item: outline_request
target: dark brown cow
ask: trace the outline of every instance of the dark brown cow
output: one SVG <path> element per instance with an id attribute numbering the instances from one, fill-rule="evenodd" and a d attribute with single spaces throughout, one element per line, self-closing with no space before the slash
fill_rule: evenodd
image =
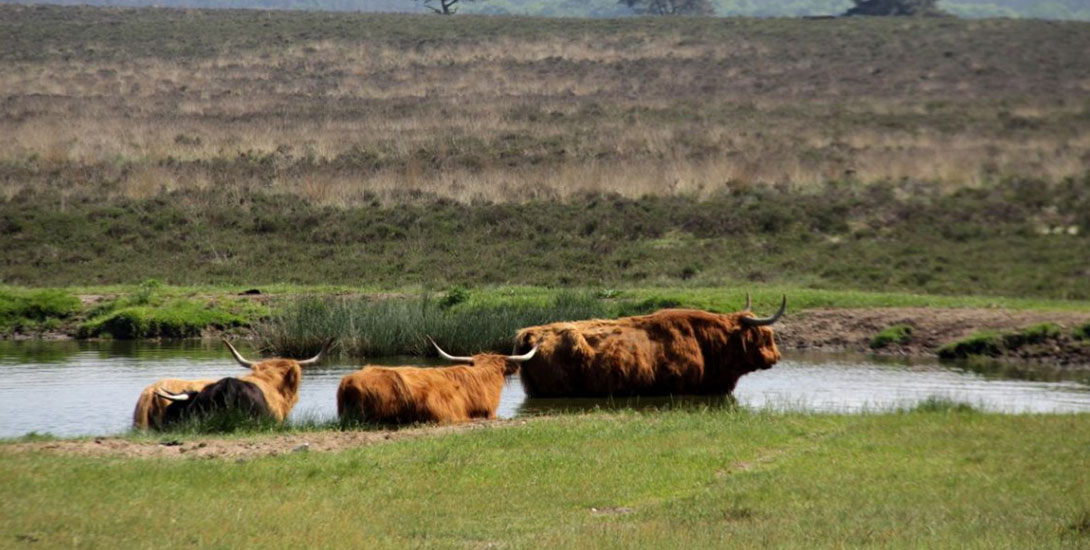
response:
<path id="1" fill-rule="evenodd" d="M 133 426 L 138 429 L 148 429 L 161 427 L 165 413 L 172 401 L 159 395 L 159 391 L 169 394 L 181 394 L 191 392 L 198 392 L 210 384 L 214 383 L 217 379 L 205 379 L 189 380 L 168 378 L 159 380 L 145 388 L 142 392 L 133 413 Z"/>
<path id="2" fill-rule="evenodd" d="M 506 356 L 494 354 L 478 354 L 471 357 L 451 357 L 433 342 L 440 355 L 449 361 L 472 363 L 468 365 L 436 368 L 416 367 L 386 367 L 369 365 L 342 378 L 337 393 L 338 414 L 342 421 L 359 421 L 382 424 L 404 424 L 422 422 L 450 423 L 467 421 L 476 418 L 495 418 L 505 377 L 517 371 L 520 363 L 533 358 L 536 348 L 520 356 Z"/>
<path id="3" fill-rule="evenodd" d="M 780 358 L 771 326 L 784 314 L 786 297 L 777 313 L 769 318 L 756 318 L 750 313 L 747 295 L 747 308 L 740 313 L 717 314 L 699 310 L 665 309 L 651 314 L 617 319 L 567 322 L 524 328 L 516 336 L 515 353 L 535 346 L 539 350 L 534 358 L 521 366 L 520 374 L 526 393 L 531 397 L 667 395 L 694 394 L 730 394 L 741 376 L 755 370 L 771 368 Z"/>
<path id="4" fill-rule="evenodd" d="M 247 409 L 243 412 L 257 416 L 267 416 L 281 422 L 287 417 L 298 400 L 298 392 L 302 374 L 302 367 L 316 364 L 333 343 L 331 338 L 316 356 L 305 360 L 279 358 L 251 361 L 244 358 L 228 341 L 224 341 L 233 356 L 240 365 L 251 370 L 251 374 L 239 378 L 221 379 L 196 390 L 188 390 L 183 392 L 155 391 L 156 396 L 174 402 L 170 408 L 179 407 L 174 413 L 168 408 L 160 418 L 176 421 L 182 420 L 188 414 L 208 413 L 210 408 L 239 407 Z M 192 401 L 199 405 L 195 408 L 185 401 Z"/>

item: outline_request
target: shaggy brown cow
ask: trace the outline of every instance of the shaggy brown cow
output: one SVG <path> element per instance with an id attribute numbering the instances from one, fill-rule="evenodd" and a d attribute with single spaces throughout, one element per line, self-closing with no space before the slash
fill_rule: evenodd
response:
<path id="1" fill-rule="evenodd" d="M 144 388 L 136 405 L 133 415 L 133 426 L 138 429 L 160 428 L 167 408 L 173 401 L 156 394 L 163 392 L 170 394 L 180 394 L 190 392 L 198 392 L 208 385 L 214 383 L 217 379 L 208 379 L 188 380 L 169 378 L 160 380 Z"/>
<path id="2" fill-rule="evenodd" d="M 449 361 L 471 363 L 471 365 L 436 368 L 367 366 L 342 378 L 337 393 L 338 414 L 342 421 L 356 420 L 382 424 L 404 424 L 420 422 L 454 423 L 467 421 L 474 418 L 495 418 L 505 377 L 517 371 L 519 364 L 533 357 L 536 348 L 520 356 L 505 356 L 494 354 L 478 354 L 471 357 L 457 357 L 448 355 L 433 342 L 440 355 Z"/>
<path id="3" fill-rule="evenodd" d="M 298 400 L 298 392 L 302 374 L 302 367 L 315 364 L 319 361 L 322 355 L 327 352 L 333 341 L 331 338 L 316 356 L 305 360 L 298 360 L 279 358 L 266 359 L 261 361 L 251 361 L 244 358 L 228 341 L 224 341 L 233 356 L 240 365 L 251 370 L 251 374 L 238 379 L 249 387 L 255 387 L 260 393 L 260 403 L 255 404 L 264 414 L 281 422 L 287 417 Z M 155 390 L 154 395 L 172 403 L 203 397 L 203 392 L 216 387 L 226 378 L 206 384 L 200 388 L 184 390 L 180 392 L 168 390 Z M 169 415 L 169 411 L 165 411 L 158 416 L 160 421 Z"/>
<path id="4" fill-rule="evenodd" d="M 730 394 L 741 376 L 751 371 L 769 368 L 781 358 L 771 326 L 782 316 L 786 307 L 786 296 L 777 314 L 767 318 L 755 318 L 749 311 L 748 295 L 746 310 L 730 314 L 717 314 L 699 310 L 665 309 L 651 314 L 617 319 L 567 322 L 524 328 L 516 336 L 515 352 L 532 347 L 540 349 L 535 358 L 521 366 L 520 375 L 527 395 L 534 397 L 558 397 L 705 394 Z"/>

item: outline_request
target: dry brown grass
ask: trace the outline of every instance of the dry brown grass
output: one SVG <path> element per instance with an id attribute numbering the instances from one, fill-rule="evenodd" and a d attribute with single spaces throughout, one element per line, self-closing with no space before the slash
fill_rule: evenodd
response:
<path id="1" fill-rule="evenodd" d="M 105 194 L 144 198 L 167 192 L 243 182 L 295 194 L 323 204 L 347 206 L 371 202 L 397 203 L 415 191 L 462 201 L 519 201 L 605 191 L 632 197 L 669 194 L 704 196 L 731 184 L 789 184 L 806 186 L 846 177 L 867 181 L 917 179 L 952 186 L 975 185 L 992 178 L 1019 175 L 1055 180 L 1084 174 L 1090 165 L 1090 107 L 1081 99 L 1090 81 L 1086 63 L 1038 68 L 1025 47 L 1047 56 L 1078 44 L 1039 43 L 1049 37 L 1034 30 L 1035 44 L 995 44 L 991 23 L 950 23 L 913 44 L 911 26 L 868 29 L 855 21 L 830 34 L 828 25 L 786 44 L 775 32 L 783 22 L 752 22 L 731 32 L 689 34 L 683 28 L 645 35 L 638 25 L 597 33 L 585 30 L 559 36 L 467 35 L 410 47 L 395 39 L 351 40 L 328 36 L 244 50 L 221 44 L 221 54 L 209 57 L 119 56 L 66 60 L 63 56 L 0 63 L 0 87 L 7 97 L 0 110 L 0 158 L 8 174 L 0 179 L 0 198 L 25 190 L 56 187 L 76 196 L 102 194 L 104 182 L 114 181 Z M 1070 27 L 1081 43 L 1090 43 L 1090 25 Z M 339 156 L 360 153 L 350 162 L 335 163 Z M 904 53 L 911 45 L 919 60 Z M 90 44 L 108 52 L 110 44 Z"/>

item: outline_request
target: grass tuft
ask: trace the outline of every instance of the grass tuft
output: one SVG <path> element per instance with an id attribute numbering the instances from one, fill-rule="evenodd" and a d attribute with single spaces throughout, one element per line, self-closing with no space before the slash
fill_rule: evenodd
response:
<path id="1" fill-rule="evenodd" d="M 200 336 L 202 332 L 209 328 L 222 330 L 233 327 L 244 326 L 248 321 L 242 316 L 211 306 L 188 300 L 182 299 L 169 302 L 158 307 L 146 306 L 134 306 L 121 308 L 90 320 L 80 325 L 77 331 L 77 337 L 86 338 L 107 336 L 119 339 L 158 338 L 184 338 Z"/>
<path id="2" fill-rule="evenodd" d="M 938 396 L 931 396 L 918 403 L 907 411 L 914 413 L 969 413 L 980 412 L 977 408 L 970 404 L 954 400 L 946 397 Z"/>
<path id="3" fill-rule="evenodd" d="M 28 290 L 12 288 L 0 288 L 0 332 L 56 328 L 58 322 L 72 317 L 80 312 L 81 304 L 79 299 L 67 291 L 59 289 Z"/>
<path id="4" fill-rule="evenodd" d="M 546 304 L 519 302 L 500 305 L 464 303 L 443 307 L 447 300 L 434 300 L 427 296 L 417 299 L 390 299 L 380 300 L 358 299 L 303 298 L 285 307 L 281 313 L 254 327 L 260 346 L 278 355 L 295 356 L 307 353 L 329 337 L 335 337 L 343 354 L 353 357 L 402 355 L 433 355 L 434 351 L 425 337 L 431 336 L 449 353 L 462 354 L 490 351 L 509 352 L 516 331 L 521 327 L 557 321 L 601 317 L 609 314 L 606 306 L 591 294 L 584 292 L 559 292 Z"/>
<path id="5" fill-rule="evenodd" d="M 1062 336 L 1062 329 L 1057 323 L 1045 322 L 1026 327 L 1019 331 L 1003 334 L 1003 345 L 1009 349 L 1015 349 L 1023 346 L 1037 344 Z"/>
<path id="6" fill-rule="evenodd" d="M 961 340 L 946 344 L 939 348 L 938 353 L 939 357 L 945 359 L 963 359 L 973 356 L 997 356 L 1001 354 L 1004 348 L 1002 335 L 995 331 L 985 330 L 976 332 Z"/>
<path id="7" fill-rule="evenodd" d="M 1076 327 L 1072 332 L 1072 336 L 1077 340 L 1083 341 L 1090 340 L 1090 321 L 1084 324 Z"/>
<path id="8" fill-rule="evenodd" d="M 913 331 L 913 327 L 906 324 L 897 324 L 886 328 L 873 337 L 870 344 L 871 348 L 876 349 L 884 348 L 893 344 L 902 345 L 907 344 L 911 339 Z"/>

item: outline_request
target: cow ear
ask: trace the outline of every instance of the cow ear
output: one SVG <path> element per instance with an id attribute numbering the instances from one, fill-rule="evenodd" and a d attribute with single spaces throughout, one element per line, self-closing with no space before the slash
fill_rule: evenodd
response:
<path id="1" fill-rule="evenodd" d="M 283 379 L 283 386 L 286 388 L 298 388 L 300 375 L 301 371 L 299 367 L 292 368 L 289 368 L 285 373 Z"/>

